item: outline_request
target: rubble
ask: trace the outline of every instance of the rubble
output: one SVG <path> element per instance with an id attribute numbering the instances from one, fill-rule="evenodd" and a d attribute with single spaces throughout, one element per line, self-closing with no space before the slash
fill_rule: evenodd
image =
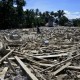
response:
<path id="1" fill-rule="evenodd" d="M 0 80 L 79 80 L 80 78 L 80 28 L 78 27 L 44 27 L 40 27 L 40 34 L 37 34 L 37 32 L 36 28 L 26 29 L 8 30 L 1 30 L 0 33 Z"/>

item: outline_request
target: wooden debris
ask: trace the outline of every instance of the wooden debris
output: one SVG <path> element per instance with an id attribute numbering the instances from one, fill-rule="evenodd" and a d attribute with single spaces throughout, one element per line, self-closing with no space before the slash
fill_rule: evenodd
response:
<path id="1" fill-rule="evenodd" d="M 60 67 L 62 68 L 60 68 L 51 74 L 53 74 L 55 76 L 56 75 L 67 67 L 72 63 L 70 62 L 68 62 L 64 65 Z"/>
<path id="2" fill-rule="evenodd" d="M 37 35 L 35 27 L 34 29 L 32 28 L 28 29 L 28 31 L 20 29 L 8 30 L 1 30 L 0 33 L 0 64 L 0 79 L 3 80 L 29 80 L 26 78 L 31 78 L 31 80 L 76 80 L 80 79 L 80 28 L 76 27 L 40 27 L 41 34 L 38 34 Z M 18 35 L 12 33 L 14 33 L 14 32 L 18 34 Z M 12 34 L 12 38 L 10 35 Z M 17 37 L 21 36 L 20 37 L 20 38 Z M 6 68 L 10 67 L 9 68 L 9 69 Z M 4 46 L 5 45 L 7 46 Z M 4 47 L 6 48 L 3 48 Z M 27 74 L 24 74 L 25 73 Z"/>
<path id="3" fill-rule="evenodd" d="M 60 65 L 69 61 L 75 58 L 80 56 L 80 54 L 77 55 L 68 59 L 66 59 L 66 60 L 56 64 L 51 67 L 46 68 L 48 69 L 43 70 L 43 72 L 52 68 L 56 66 Z"/>
<path id="4" fill-rule="evenodd" d="M 53 64 L 50 64 L 42 63 L 35 61 L 32 59 L 26 56 L 26 59 L 31 62 L 35 64 L 35 65 L 42 66 L 46 67 L 53 66 Z"/>
<path id="5" fill-rule="evenodd" d="M 9 67 L 13 70 L 11 71 L 15 72 L 16 75 L 16 72 L 12 65 L 11 64 L 10 60 L 7 58 L 6 57 L 6 62 L 7 60 Z"/>
<path id="6" fill-rule="evenodd" d="M 65 54 L 61 54 L 53 55 L 49 55 L 43 56 L 45 55 L 41 56 L 34 56 L 37 58 L 43 58 L 41 59 L 46 58 L 52 58 L 56 57 L 67 56 L 69 54 L 63 53 Z"/>
<path id="7" fill-rule="evenodd" d="M 69 66 L 65 68 L 69 69 L 78 70 L 80 70 L 80 66 Z"/>
<path id="8" fill-rule="evenodd" d="M 30 64 L 30 66 L 32 69 L 36 74 L 37 75 L 43 79 L 43 80 L 47 80 L 42 76 L 43 75 L 38 72 L 36 71 L 38 70 L 34 69 Z"/>
<path id="9" fill-rule="evenodd" d="M 27 66 L 16 56 L 15 57 L 15 58 L 20 65 L 24 70 L 29 77 L 33 80 L 38 80 L 37 77 L 36 78 L 32 72 L 31 74 L 31 72 Z"/>
<path id="10" fill-rule="evenodd" d="M 3 79 L 4 80 L 5 75 L 8 69 L 8 67 L 5 67 L 1 73 L 0 74 L 0 79 Z"/>
<path id="11" fill-rule="evenodd" d="M 15 49 L 12 50 L 7 54 L 0 60 L 0 63 L 4 60 L 10 55 L 11 55 L 14 50 Z"/>
<path id="12" fill-rule="evenodd" d="M 2 42 L 0 42 L 0 54 L 5 55 L 6 51 L 6 45 Z"/>

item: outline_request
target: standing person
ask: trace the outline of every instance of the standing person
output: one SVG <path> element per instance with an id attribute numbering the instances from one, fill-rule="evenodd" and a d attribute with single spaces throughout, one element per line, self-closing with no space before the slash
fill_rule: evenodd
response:
<path id="1" fill-rule="evenodd" d="M 41 32 L 39 26 L 37 26 L 37 34 L 40 34 Z"/>

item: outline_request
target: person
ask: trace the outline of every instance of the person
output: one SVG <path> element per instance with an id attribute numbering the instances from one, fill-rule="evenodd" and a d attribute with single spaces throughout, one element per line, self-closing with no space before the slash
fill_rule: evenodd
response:
<path id="1" fill-rule="evenodd" d="M 37 25 L 37 34 L 38 34 L 42 33 L 40 31 L 40 29 Z"/>

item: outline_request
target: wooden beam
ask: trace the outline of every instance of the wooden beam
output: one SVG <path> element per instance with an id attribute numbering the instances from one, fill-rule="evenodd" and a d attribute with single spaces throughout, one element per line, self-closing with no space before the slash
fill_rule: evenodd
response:
<path id="1" fill-rule="evenodd" d="M 38 78 L 32 73 L 31 72 L 27 66 L 16 56 L 15 57 L 15 58 L 20 65 L 29 77 L 33 80 L 38 80 Z"/>
<path id="2" fill-rule="evenodd" d="M 67 63 L 60 68 L 51 74 L 53 74 L 55 76 L 56 75 L 67 67 L 72 63 L 70 62 Z"/>
<path id="3" fill-rule="evenodd" d="M 80 70 L 80 66 L 68 66 L 67 69 L 79 70 Z"/>
<path id="4" fill-rule="evenodd" d="M 43 59 L 46 58 L 51 58 L 63 56 L 68 56 L 68 54 L 67 53 L 63 53 L 61 54 L 49 55 L 38 56 L 34 56 L 34 57 Z"/>
<path id="5" fill-rule="evenodd" d="M 0 63 L 5 59 L 11 54 L 13 54 L 11 53 L 15 50 L 14 49 L 12 50 L 7 54 L 0 60 Z"/>

